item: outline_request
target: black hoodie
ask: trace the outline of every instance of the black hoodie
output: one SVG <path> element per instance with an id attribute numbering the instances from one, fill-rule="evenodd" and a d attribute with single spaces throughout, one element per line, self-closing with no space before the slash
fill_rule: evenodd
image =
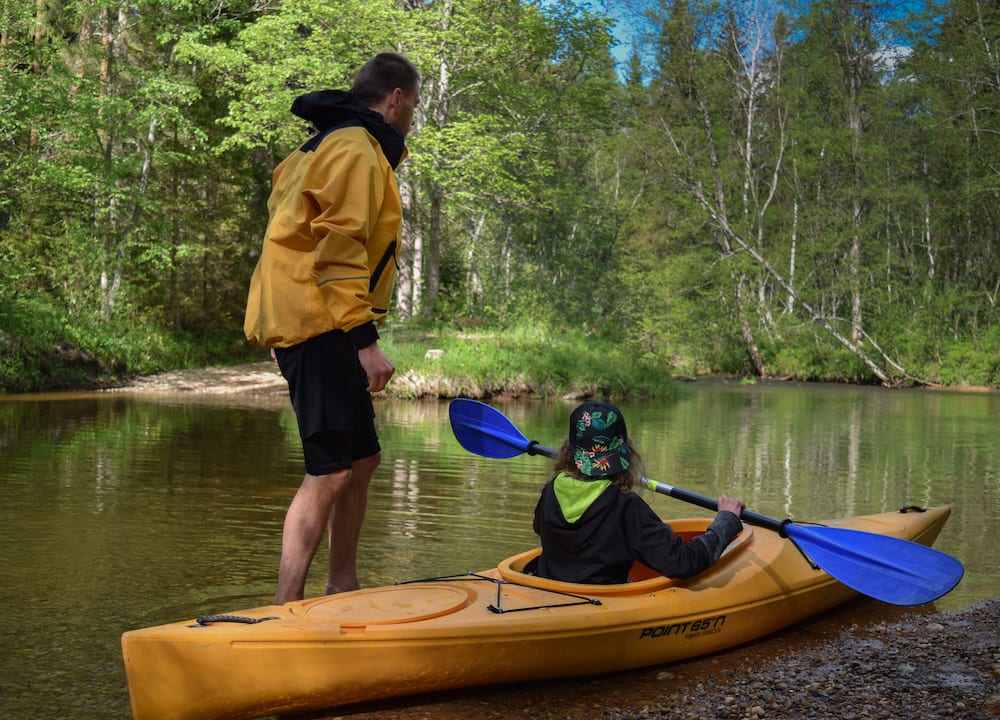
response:
<path id="1" fill-rule="evenodd" d="M 717 561 L 725 548 L 742 529 L 742 522 L 732 512 L 720 511 L 705 533 L 687 541 L 675 535 L 669 525 L 664 523 L 641 497 L 612 484 L 608 486 L 574 523 L 566 520 L 551 481 L 545 485 L 535 510 L 534 529 L 541 539 L 542 552 L 537 565 L 538 575 L 559 581 L 598 584 L 627 583 L 629 569 L 637 560 L 667 577 L 686 578 L 702 572 Z"/>
<path id="2" fill-rule="evenodd" d="M 319 134 L 310 139 L 301 149 L 307 151 L 313 150 L 330 131 L 350 126 L 362 126 L 378 141 L 387 160 L 394 171 L 402 159 L 405 146 L 405 136 L 399 129 L 384 120 L 382 115 L 366 106 L 359 98 L 350 91 L 336 90 L 319 90 L 295 98 L 290 111 L 297 116 L 309 121 L 315 126 Z"/>

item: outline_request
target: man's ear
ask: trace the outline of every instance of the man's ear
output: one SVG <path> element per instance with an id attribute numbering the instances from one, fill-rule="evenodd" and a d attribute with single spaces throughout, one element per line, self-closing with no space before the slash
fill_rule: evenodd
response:
<path id="1" fill-rule="evenodd" d="M 386 122 L 394 123 L 397 117 L 399 107 L 403 99 L 403 93 L 402 89 L 397 87 L 387 96 L 383 102 L 384 112 L 381 113 Z"/>

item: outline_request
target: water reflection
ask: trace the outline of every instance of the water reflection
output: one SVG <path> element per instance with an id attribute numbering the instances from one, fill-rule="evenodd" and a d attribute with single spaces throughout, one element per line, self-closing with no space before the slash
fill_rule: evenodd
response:
<path id="1" fill-rule="evenodd" d="M 0 542 L 5 552 L 0 593 L 10 629 L 0 666 L 5 718 L 129 716 L 118 642 L 125 629 L 265 604 L 273 597 L 282 520 L 303 472 L 294 419 L 282 393 L 270 395 L 63 395 L 0 400 Z M 893 509 L 907 503 L 952 505 L 955 511 L 937 546 L 965 561 L 968 573 L 958 589 L 937 604 L 941 610 L 957 609 L 997 594 L 1000 566 L 990 542 L 1000 530 L 1000 395 L 891 391 L 872 388 L 707 383 L 691 387 L 677 401 L 622 405 L 651 477 L 710 496 L 730 491 L 764 514 L 812 520 Z M 362 581 L 367 586 L 481 569 L 536 542 L 529 525 L 538 490 L 547 475 L 547 460 L 526 456 L 501 461 L 475 457 L 459 449 L 448 426 L 446 402 L 379 402 L 377 410 L 386 458 L 374 481 L 361 547 Z M 563 440 L 571 402 L 496 403 L 528 437 L 554 447 Z M 660 496 L 650 500 L 664 518 L 705 513 Z M 306 588 L 310 595 L 323 592 L 325 561 L 320 552 Z"/>

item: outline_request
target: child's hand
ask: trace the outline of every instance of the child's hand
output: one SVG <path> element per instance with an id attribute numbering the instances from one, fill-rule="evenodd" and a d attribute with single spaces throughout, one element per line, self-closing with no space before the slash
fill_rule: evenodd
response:
<path id="1" fill-rule="evenodd" d="M 745 506 L 743 502 L 725 495 L 719 498 L 717 502 L 718 511 L 728 511 L 733 513 L 739 518 Z"/>

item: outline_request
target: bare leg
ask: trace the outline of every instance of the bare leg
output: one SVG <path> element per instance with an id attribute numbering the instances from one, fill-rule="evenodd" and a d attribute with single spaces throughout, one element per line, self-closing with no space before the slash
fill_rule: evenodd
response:
<path id="1" fill-rule="evenodd" d="M 276 604 L 302 599 L 309 567 L 323 536 L 332 509 L 338 497 L 350 483 L 352 471 L 348 469 L 320 476 L 306 475 L 287 512 L 284 522 Z"/>
<path id="2" fill-rule="evenodd" d="M 359 538 L 366 510 L 370 481 L 381 460 L 381 453 L 353 462 L 351 480 L 338 497 L 329 515 L 329 578 L 326 588 L 327 595 L 360 588 L 357 574 L 357 553 Z"/>

